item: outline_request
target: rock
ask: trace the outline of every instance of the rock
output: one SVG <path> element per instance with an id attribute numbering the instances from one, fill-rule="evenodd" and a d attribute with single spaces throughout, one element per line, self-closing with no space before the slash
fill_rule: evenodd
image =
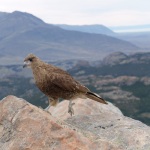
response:
<path id="1" fill-rule="evenodd" d="M 123 61 L 129 58 L 128 57 L 126 54 L 125 54 L 121 52 L 116 52 L 112 53 L 104 58 L 103 60 L 103 64 L 106 65 L 112 65 L 119 64 Z"/>
<path id="2" fill-rule="evenodd" d="M 110 66 L 122 64 L 145 64 L 149 63 L 150 59 L 150 54 L 149 52 L 145 53 L 139 52 L 128 55 L 125 54 L 121 52 L 114 52 L 110 54 L 103 59 L 102 64 L 105 65 L 110 65 Z"/>
<path id="3" fill-rule="evenodd" d="M 116 107 L 112 104 L 108 102 L 108 105 L 105 105 L 94 101 L 89 99 L 81 99 L 79 98 L 74 101 L 72 101 L 76 104 L 72 106 L 74 110 L 75 116 L 78 115 L 92 115 L 103 114 L 107 115 L 114 114 L 120 115 L 122 116 L 123 115 L 121 111 Z M 68 112 L 68 107 L 69 101 L 67 100 L 65 100 L 61 102 L 55 107 L 50 107 L 50 109 L 49 111 L 51 112 L 52 116 L 54 116 L 61 119 L 62 120 L 66 120 L 64 119 L 70 118 L 70 114 Z"/>
<path id="4" fill-rule="evenodd" d="M 110 144 L 112 144 L 114 149 L 127 150 L 149 150 L 150 148 L 150 127 L 147 126 L 140 122 L 127 117 L 110 115 L 111 116 L 106 116 L 103 114 L 99 115 L 83 116 L 78 116 L 70 118 L 67 119 L 66 122 L 72 125 L 81 129 L 85 132 L 89 132 L 95 134 L 99 143 L 98 143 L 102 150 L 107 150 L 111 148 Z M 102 148 L 104 145 L 105 149 Z M 106 143 L 108 144 L 103 144 Z"/>
<path id="5" fill-rule="evenodd" d="M 75 111 L 75 116 L 71 117 L 67 114 L 68 101 L 63 101 L 55 108 L 50 109 L 52 115 L 35 106 L 32 105 L 25 101 L 14 96 L 8 96 L 1 101 L 0 102 L 0 146 L 1 150 L 79 150 L 77 149 L 86 150 L 150 150 L 150 127 L 144 124 L 139 121 L 123 116 L 119 109 L 114 106 L 110 103 L 108 105 L 104 105 L 88 99 L 84 100 L 79 99 L 75 101 L 74 109 Z"/>
<path id="6" fill-rule="evenodd" d="M 87 150 L 92 149 L 93 146 L 96 150 L 96 144 L 91 140 L 85 137 L 81 134 L 76 132 L 68 126 L 60 122 L 49 114 L 41 109 L 34 106 L 26 102 L 26 101 L 13 96 L 8 96 L 0 102 L 0 149 L 3 150 L 64 150 L 83 149 Z"/>

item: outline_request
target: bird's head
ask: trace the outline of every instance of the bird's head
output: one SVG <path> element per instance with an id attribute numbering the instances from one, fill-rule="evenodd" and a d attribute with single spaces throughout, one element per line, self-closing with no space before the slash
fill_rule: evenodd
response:
<path id="1" fill-rule="evenodd" d="M 23 68 L 27 67 L 31 68 L 34 63 L 38 58 L 34 55 L 33 54 L 29 54 L 24 60 L 24 63 Z"/>

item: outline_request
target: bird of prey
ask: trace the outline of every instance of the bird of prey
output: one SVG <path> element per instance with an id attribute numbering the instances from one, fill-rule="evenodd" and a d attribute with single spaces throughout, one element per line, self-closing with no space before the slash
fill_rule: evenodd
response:
<path id="1" fill-rule="evenodd" d="M 44 62 L 36 56 L 32 54 L 29 54 L 24 60 L 24 66 L 22 67 L 30 67 L 32 70 L 35 81 L 36 84 L 39 89 L 47 96 L 49 101 L 49 106 L 45 109 L 48 110 L 50 106 L 54 106 L 58 103 L 59 99 L 60 98 L 64 99 L 69 100 L 68 113 L 70 113 L 71 117 L 74 113 L 74 111 L 72 107 L 75 103 L 73 103 L 71 102 L 77 98 L 89 98 L 95 101 L 105 104 L 107 104 L 107 102 L 97 94 L 96 94 L 92 92 L 86 87 L 74 79 L 70 74 L 63 70 L 57 67 L 50 64 Z"/>

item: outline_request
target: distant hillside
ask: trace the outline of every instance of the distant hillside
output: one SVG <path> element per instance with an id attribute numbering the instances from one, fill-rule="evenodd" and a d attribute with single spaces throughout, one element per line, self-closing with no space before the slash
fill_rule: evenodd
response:
<path id="1" fill-rule="evenodd" d="M 78 31 L 89 33 L 102 34 L 108 35 L 119 39 L 125 40 L 133 44 L 142 49 L 142 51 L 150 51 L 150 25 L 145 25 L 129 26 L 111 27 L 109 28 L 105 26 L 101 25 L 57 25 L 60 27 L 67 30 Z"/>
<path id="2" fill-rule="evenodd" d="M 116 65 L 131 64 L 129 63 L 136 64 L 146 64 L 150 63 L 150 52 L 145 53 L 141 53 L 143 52 L 133 54 L 127 55 L 121 52 L 117 52 L 113 53 L 107 56 L 103 59 L 103 65 Z"/>
<path id="3" fill-rule="evenodd" d="M 8 16 L 8 13 L 4 12 L 0 12 L 0 19 L 4 18 L 4 16 L 5 18 L 7 14 Z"/>
<path id="4" fill-rule="evenodd" d="M 23 59 L 28 53 L 34 53 L 44 59 L 51 61 L 55 60 L 74 59 L 83 59 L 94 60 L 99 59 L 111 52 L 117 51 L 130 52 L 138 51 L 139 49 L 138 47 L 130 43 L 119 39 L 104 35 L 100 34 L 94 34 L 75 31 L 71 31 L 65 30 L 53 25 L 47 24 L 40 19 L 30 14 L 16 11 L 12 13 L 0 13 L 0 40 L 0 55 L 5 56 L 4 62 L 7 63 L 7 57 L 18 57 Z"/>
<path id="5" fill-rule="evenodd" d="M 70 70 L 73 75 L 74 73 L 82 70 L 83 71 L 84 71 L 83 75 L 89 75 L 92 73 L 94 73 L 96 75 L 104 76 L 109 75 L 116 76 L 114 77 L 125 75 L 142 77 L 143 76 L 150 76 L 150 68 L 149 70 L 150 62 L 150 53 L 136 53 L 131 55 L 127 55 L 121 52 L 116 52 L 107 56 L 101 61 L 96 63 L 96 62 L 93 63 L 97 65 L 90 65 L 86 66 L 78 63 L 77 66 Z"/>
<path id="6" fill-rule="evenodd" d="M 102 34 L 109 35 L 114 35 L 115 33 L 111 30 L 105 26 L 101 25 L 72 25 L 58 24 L 57 26 L 61 27 L 63 29 L 77 31 L 85 32 L 90 33 Z"/>
<path id="7" fill-rule="evenodd" d="M 146 31 L 144 32 L 138 32 L 124 33 L 116 34 L 115 38 L 116 37 L 120 39 L 128 41 L 132 43 L 145 50 L 150 51 L 150 31 Z"/>
<path id="8" fill-rule="evenodd" d="M 112 54 L 108 56 L 101 62 L 95 66 L 93 65 L 83 65 L 81 62 L 81 66 L 79 63 L 71 69 L 69 71 L 74 77 L 82 83 L 87 86 L 92 90 L 99 94 L 107 100 L 112 102 L 122 110 L 125 115 L 138 119 L 150 125 L 150 68 L 150 53 L 138 53 L 131 55 L 127 55 L 123 53 L 119 52 Z"/>
<path id="9" fill-rule="evenodd" d="M 138 119 L 144 122 L 150 126 L 150 68 L 150 53 L 138 53 L 131 55 L 127 55 L 121 52 L 115 52 L 106 57 L 101 61 L 97 61 L 91 62 L 80 60 L 76 60 L 53 62 L 53 64 L 63 68 L 67 70 L 73 76 L 79 81 L 85 85 L 91 90 L 99 94 L 108 101 L 112 102 L 121 109 L 123 113 L 127 116 Z M 23 69 L 21 65 L 13 65 L 9 66 L 0 66 L 0 99 L 1 99 L 9 94 L 15 95 L 19 97 L 26 98 L 30 102 L 38 106 L 46 107 L 47 99 L 38 89 L 34 83 L 32 74 L 30 69 Z"/>

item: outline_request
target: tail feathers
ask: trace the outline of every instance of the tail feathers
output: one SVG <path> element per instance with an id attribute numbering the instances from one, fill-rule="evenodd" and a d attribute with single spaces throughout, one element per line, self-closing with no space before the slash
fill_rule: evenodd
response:
<path id="1" fill-rule="evenodd" d="M 98 94 L 90 92 L 88 92 L 87 91 L 86 96 L 91 99 L 104 104 L 108 104 L 105 100 L 98 95 Z"/>

